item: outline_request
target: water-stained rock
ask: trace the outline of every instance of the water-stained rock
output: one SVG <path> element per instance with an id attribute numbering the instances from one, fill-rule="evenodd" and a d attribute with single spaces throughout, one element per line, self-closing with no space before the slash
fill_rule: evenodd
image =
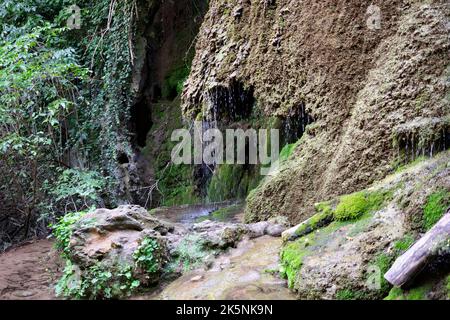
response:
<path id="1" fill-rule="evenodd" d="M 126 293 L 130 293 L 138 287 L 157 283 L 164 276 L 172 277 L 201 266 L 210 267 L 212 259 L 224 250 L 237 246 L 245 237 L 250 238 L 260 237 L 269 234 L 279 235 L 284 227 L 276 221 L 264 222 L 264 226 L 224 222 L 217 222 L 208 220 L 191 225 L 169 222 L 156 214 L 152 214 L 140 206 L 124 205 L 112 210 L 106 209 L 99 209 L 81 216 L 79 220 L 72 225 L 68 250 L 64 250 L 70 266 L 60 285 L 61 292 L 69 292 L 68 296 L 91 297 L 118 297 Z M 176 211 L 181 215 L 185 213 Z"/>
<path id="2" fill-rule="evenodd" d="M 124 205 L 113 210 L 99 209 L 85 215 L 74 225 L 69 245 L 69 259 L 78 279 L 85 279 L 90 277 L 94 270 L 102 270 L 111 275 L 111 286 L 114 286 L 114 282 L 120 282 L 120 279 L 115 279 L 116 275 L 127 270 L 131 271 L 129 277 L 139 282 L 140 286 L 157 282 L 169 257 L 165 235 L 174 230 L 173 226 L 150 215 L 144 208 L 138 206 Z M 140 256 L 146 256 L 143 264 L 140 260 Z M 151 245 L 151 249 L 144 248 Z"/>

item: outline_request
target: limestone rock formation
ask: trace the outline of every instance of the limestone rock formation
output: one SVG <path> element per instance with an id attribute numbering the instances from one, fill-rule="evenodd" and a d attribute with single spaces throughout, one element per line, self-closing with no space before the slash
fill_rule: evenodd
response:
<path id="1" fill-rule="evenodd" d="M 155 268 L 150 273 L 144 268 L 134 268 L 134 277 L 146 283 L 154 283 L 158 281 L 164 266 L 168 260 L 167 242 L 164 237 L 169 231 L 173 231 L 174 227 L 153 217 L 143 208 L 138 206 L 124 205 L 113 210 L 99 209 L 85 215 L 75 224 L 70 243 L 70 254 L 69 259 L 80 268 L 81 272 L 101 263 L 104 268 L 112 270 L 124 265 L 134 266 L 136 262 L 134 256 L 139 247 L 146 238 L 155 241 L 156 246 L 152 253 L 155 261 Z"/>
<path id="2" fill-rule="evenodd" d="M 449 31 L 449 7 L 442 1 L 409 1 L 383 0 L 376 3 L 379 15 L 374 17 L 367 3 L 355 0 L 316 0 L 238 1 L 212 0 L 199 34 L 192 69 L 183 94 L 183 113 L 192 119 L 207 119 L 212 115 L 225 119 L 229 113 L 248 114 L 248 104 L 239 102 L 250 94 L 256 102 L 250 106 L 257 115 L 300 121 L 308 124 L 292 156 L 276 176 L 268 178 L 248 199 L 247 221 L 259 221 L 278 214 L 288 215 L 292 223 L 298 223 L 309 217 L 315 202 L 362 189 L 392 172 L 396 163 L 410 161 L 421 155 L 431 155 L 448 148 L 450 103 L 448 99 Z M 369 22 L 379 18 L 379 28 Z M 304 121 L 307 113 L 313 120 Z"/>
<path id="3" fill-rule="evenodd" d="M 229 248 L 234 247 L 245 238 L 254 238 L 266 235 L 279 236 L 286 227 L 281 219 L 251 225 L 236 223 L 215 222 L 208 220 L 188 226 L 178 223 L 168 222 L 139 206 L 124 205 L 112 210 L 99 209 L 84 215 L 73 224 L 68 248 L 65 252 L 70 268 L 61 282 L 61 291 L 71 296 L 74 291 L 78 297 L 119 297 L 125 294 L 130 294 L 136 287 L 154 285 L 163 278 L 179 275 L 186 271 L 203 266 L 208 267 L 215 256 Z"/>
<path id="4" fill-rule="evenodd" d="M 395 260 L 416 242 L 430 225 L 437 222 L 447 210 L 450 200 L 450 172 L 449 151 L 433 159 L 411 166 L 356 195 L 366 194 L 365 200 L 354 195 L 341 197 L 322 206 L 317 206 L 320 210 L 308 221 L 284 233 L 285 245 L 281 252 L 282 272 L 288 279 L 289 285 L 297 294 L 299 298 L 314 299 L 375 299 L 392 298 L 407 297 L 410 291 L 418 296 L 414 299 L 439 298 L 447 298 L 446 280 L 449 274 L 449 249 L 437 251 L 427 261 L 428 263 L 416 279 L 405 288 L 393 288 L 383 277 Z M 348 213 L 360 211 L 361 215 L 342 220 L 336 213 L 346 206 L 352 210 Z M 319 224 L 324 211 L 334 217 L 325 224 Z M 437 195 L 441 195 L 438 202 L 433 202 Z M 431 218 L 432 224 L 426 223 Z M 312 223 L 315 219 L 317 228 Z M 297 230 L 299 237 L 294 236 Z"/>

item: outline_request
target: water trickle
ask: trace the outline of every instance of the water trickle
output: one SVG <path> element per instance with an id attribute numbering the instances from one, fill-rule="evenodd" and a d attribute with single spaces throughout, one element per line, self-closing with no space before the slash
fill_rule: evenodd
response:
<path id="1" fill-rule="evenodd" d="M 226 85 L 216 85 L 208 90 L 204 96 L 205 108 L 203 111 L 201 128 L 199 132 L 201 136 L 209 129 L 223 129 L 236 122 L 250 118 L 255 100 L 253 94 L 253 87 L 245 88 L 241 82 L 233 81 Z M 206 195 L 206 187 L 212 176 L 216 166 L 210 164 L 202 163 L 201 165 L 197 165 L 194 173 L 196 181 L 202 195 Z M 202 154 L 205 149 L 208 143 L 202 142 Z"/>
<path id="2" fill-rule="evenodd" d="M 311 124 L 314 120 L 311 115 L 309 115 L 304 104 L 302 103 L 296 108 L 291 109 L 289 113 L 283 120 L 283 130 L 282 138 L 284 143 L 293 143 L 297 141 L 301 138 L 304 133 L 306 129 L 307 125 Z"/>
<path id="3" fill-rule="evenodd" d="M 443 120 L 438 118 L 425 119 L 421 118 L 399 126 L 395 130 L 395 141 L 397 145 L 397 155 L 401 163 L 407 163 L 416 160 L 419 156 L 428 157 L 433 157 L 438 153 L 446 150 L 450 148 L 450 141 L 449 137 L 450 125 Z"/>
<path id="4" fill-rule="evenodd" d="M 204 116 L 205 120 L 215 122 L 219 121 L 224 123 L 237 121 L 249 118 L 251 114 L 255 100 L 253 94 L 253 88 L 246 89 L 243 84 L 237 81 L 232 81 L 228 86 L 222 85 L 215 86 L 209 90 L 205 95 L 205 100 L 207 107 L 207 112 Z"/>

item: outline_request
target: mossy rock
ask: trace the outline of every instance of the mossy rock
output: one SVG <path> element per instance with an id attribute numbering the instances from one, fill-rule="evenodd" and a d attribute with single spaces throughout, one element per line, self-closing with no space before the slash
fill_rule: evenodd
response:
<path id="1" fill-rule="evenodd" d="M 389 293 L 389 295 L 383 300 L 428 300 L 427 294 L 431 288 L 431 286 L 429 285 L 424 285 L 419 287 L 418 287 L 407 290 L 396 287 L 392 288 Z"/>
<path id="2" fill-rule="evenodd" d="M 291 242 L 284 246 L 281 251 L 280 256 L 281 267 L 280 268 L 280 275 L 288 280 L 288 284 L 289 288 L 294 288 L 295 282 L 301 269 L 303 263 L 303 259 L 309 252 L 309 247 L 314 240 L 312 235 L 312 237 L 304 237 L 299 239 L 294 242 Z"/>
<path id="3" fill-rule="evenodd" d="M 429 230 L 441 219 L 445 212 L 449 209 L 450 203 L 450 191 L 442 189 L 435 192 L 429 195 L 423 211 L 423 226 L 425 230 Z"/>
<path id="4" fill-rule="evenodd" d="M 83 215 L 73 224 L 70 235 L 69 244 L 64 256 L 67 261 L 67 266 L 57 286 L 57 293 L 63 296 L 74 298 L 119 298 L 124 295 L 130 294 L 142 286 L 144 287 L 159 282 L 164 266 L 169 258 L 169 254 L 166 239 L 161 235 L 168 233 L 173 227 L 169 224 L 161 221 L 152 216 L 143 208 L 138 206 L 124 205 L 113 210 L 101 209 Z"/>
<path id="5" fill-rule="evenodd" d="M 362 217 L 364 214 L 380 210 L 387 201 L 392 199 L 392 191 L 361 191 L 348 195 L 342 196 L 339 203 L 336 208 L 334 212 L 334 218 L 339 221 L 354 220 Z"/>
<path id="6" fill-rule="evenodd" d="M 207 189 L 207 197 L 210 202 L 218 202 L 235 199 L 245 199 L 251 190 L 257 187 L 260 177 L 256 169 L 255 172 L 249 171 L 242 165 L 235 165 L 223 164 L 217 167 Z"/>

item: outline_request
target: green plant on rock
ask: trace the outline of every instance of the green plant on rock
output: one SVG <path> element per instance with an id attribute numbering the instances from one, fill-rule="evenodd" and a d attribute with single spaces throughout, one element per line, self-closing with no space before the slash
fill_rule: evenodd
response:
<path id="1" fill-rule="evenodd" d="M 392 198 L 392 192 L 388 191 L 375 191 L 371 192 L 367 191 L 361 191 L 348 195 L 342 196 L 339 203 L 336 208 L 334 215 L 335 219 L 339 221 L 355 220 L 361 217 L 365 214 L 381 209 L 386 202 Z"/>
<path id="2" fill-rule="evenodd" d="M 280 253 L 280 260 L 281 264 L 280 271 L 280 275 L 284 278 L 288 278 L 288 285 L 290 289 L 294 288 L 295 282 L 303 264 L 303 259 L 309 252 L 308 248 L 311 243 L 313 235 L 310 237 L 304 237 L 294 242 L 290 242 L 283 247 Z"/>
<path id="3" fill-rule="evenodd" d="M 137 267 L 139 267 L 149 273 L 154 273 L 159 271 L 160 262 L 158 257 L 154 254 L 159 248 L 158 242 L 154 239 L 148 238 L 144 238 L 139 246 L 133 254 L 133 257 Z"/>
<path id="4" fill-rule="evenodd" d="M 425 230 L 429 230 L 441 219 L 445 212 L 450 206 L 450 191 L 446 190 L 440 190 L 435 192 L 428 196 L 423 212 L 423 226 Z"/>
<path id="5" fill-rule="evenodd" d="M 280 162 L 283 162 L 287 160 L 291 156 L 298 144 L 300 140 L 296 143 L 290 144 L 285 145 L 280 152 L 279 158 Z"/>
<path id="6" fill-rule="evenodd" d="M 164 99 L 172 99 L 181 93 L 183 88 L 184 83 L 189 75 L 190 71 L 190 67 L 184 64 L 180 66 L 173 69 L 166 77 L 163 84 L 162 89 L 162 95 Z"/>
<path id="7" fill-rule="evenodd" d="M 253 175 L 250 171 L 246 170 L 243 165 L 222 164 L 216 169 L 207 189 L 207 196 L 209 201 L 216 202 L 234 199 L 242 199 L 246 197 L 252 189 L 257 187 L 260 178 L 258 174 Z"/>
<path id="8" fill-rule="evenodd" d="M 336 299 L 339 300 L 364 300 L 365 296 L 364 293 L 348 289 L 341 289 L 336 292 Z"/>
<path id="9" fill-rule="evenodd" d="M 192 167 L 187 165 L 175 165 L 171 164 L 168 168 L 157 173 L 160 177 L 159 188 L 163 196 L 161 202 L 161 206 L 175 206 L 185 204 L 195 204 L 201 202 L 192 183 Z"/>
<path id="10" fill-rule="evenodd" d="M 394 243 L 394 248 L 400 252 L 401 253 L 405 252 L 407 250 L 414 244 L 415 238 L 411 235 L 406 235 L 401 239 L 399 240 Z"/>
<path id="11" fill-rule="evenodd" d="M 133 277 L 133 266 L 125 264 L 115 268 L 106 266 L 101 263 L 98 263 L 81 272 L 81 270 L 76 270 L 71 262 L 67 260 L 63 275 L 55 286 L 57 296 L 79 299 L 95 299 L 99 298 L 104 299 L 118 298 L 129 295 L 140 286 L 140 281 Z"/>
<path id="12" fill-rule="evenodd" d="M 403 289 L 398 287 L 395 287 L 390 290 L 389 295 L 383 300 L 427 300 L 427 293 L 428 293 L 430 289 L 430 285 L 422 285 L 417 287 L 406 290 Z"/>
<path id="13" fill-rule="evenodd" d="M 349 220 L 353 220 L 358 218 L 364 214 L 366 210 L 367 204 L 365 196 L 363 192 L 359 192 L 354 194 L 343 196 L 340 201 L 335 211 L 334 215 L 336 219 L 342 221 Z"/>
<path id="14" fill-rule="evenodd" d="M 206 257 L 214 252 L 206 249 L 204 241 L 200 236 L 196 235 L 189 235 L 182 239 L 176 248 L 174 253 L 175 259 L 168 265 L 167 270 L 168 272 L 172 272 L 180 266 L 185 272 L 193 269 L 203 263 Z"/>
<path id="15" fill-rule="evenodd" d="M 384 253 L 379 253 L 375 258 L 373 262 L 373 265 L 377 266 L 379 268 L 381 277 L 380 281 L 380 288 L 381 292 L 387 294 L 392 286 L 391 285 L 383 276 L 389 269 L 392 265 L 395 259 L 395 256 Z"/>
<path id="16" fill-rule="evenodd" d="M 383 299 L 385 300 L 404 300 L 404 293 L 402 289 L 398 287 L 393 287 L 389 292 L 388 296 Z"/>
<path id="17" fill-rule="evenodd" d="M 313 216 L 304 222 L 299 226 L 295 232 L 296 236 L 302 236 L 312 232 L 313 231 L 325 226 L 329 224 L 333 221 L 333 212 L 330 201 L 322 202 L 315 205 L 315 208 L 317 213 Z"/>
<path id="18" fill-rule="evenodd" d="M 95 208 L 91 208 L 90 210 L 77 212 L 69 213 L 59 219 L 59 221 L 55 224 L 49 225 L 52 230 L 52 234 L 56 239 L 56 247 L 62 251 L 63 256 L 67 257 L 70 253 L 70 247 L 69 249 L 70 240 L 73 230 L 74 225 L 84 216 Z"/>

